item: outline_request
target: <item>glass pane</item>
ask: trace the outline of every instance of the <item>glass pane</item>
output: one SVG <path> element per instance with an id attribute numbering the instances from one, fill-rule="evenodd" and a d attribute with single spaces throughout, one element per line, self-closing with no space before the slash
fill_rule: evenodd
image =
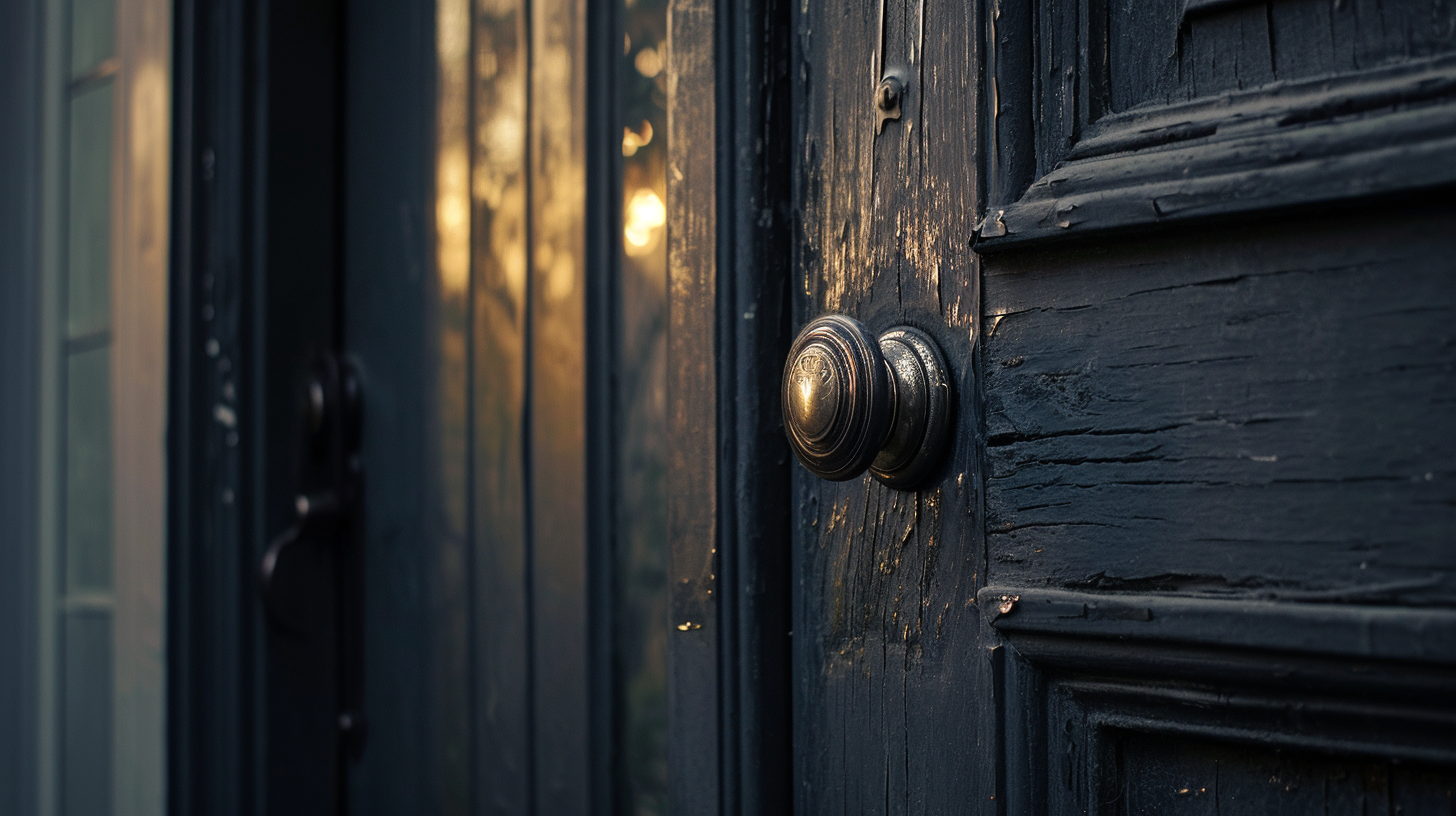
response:
<path id="1" fill-rule="evenodd" d="M 72 49 L 71 70 L 73 78 L 91 72 L 99 63 L 113 55 L 115 38 L 115 0 L 74 0 L 72 7 Z"/>
<path id="2" fill-rule="evenodd" d="M 109 348 L 103 347 L 74 354 L 69 358 L 67 379 L 65 541 L 66 591 L 108 591 L 112 583 L 112 445 Z"/>
<path id="3" fill-rule="evenodd" d="M 76 337 L 108 328 L 110 321 L 110 244 L 111 184 L 112 88 L 108 83 L 74 99 L 71 104 L 68 242 L 68 324 L 70 336 Z"/>
<path id="4" fill-rule="evenodd" d="M 66 620 L 63 713 L 61 812 L 67 816 L 106 816 L 112 812 L 112 773 L 111 760 L 113 713 L 111 620 L 108 611 L 82 610 L 69 613 Z"/>
<path id="5" fill-rule="evenodd" d="M 623 714 L 619 753 L 623 764 L 620 812 L 628 814 L 661 814 L 667 811 L 667 735 L 665 655 L 668 619 L 666 588 L 666 364 L 667 278 L 665 225 L 665 60 L 666 0 L 623 0 L 623 50 L 618 72 L 622 141 L 622 249 L 619 294 L 616 415 L 619 424 L 618 493 L 618 619 L 619 702 Z"/>

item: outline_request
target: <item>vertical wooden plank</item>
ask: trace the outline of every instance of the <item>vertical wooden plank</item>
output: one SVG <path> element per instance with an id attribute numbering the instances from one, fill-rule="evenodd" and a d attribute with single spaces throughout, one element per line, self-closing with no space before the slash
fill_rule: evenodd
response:
<path id="1" fill-rule="evenodd" d="M 118 0 L 117 54 L 122 67 L 116 81 L 116 168 L 120 206 L 113 217 L 113 311 L 112 392 L 115 477 L 113 494 L 114 580 L 114 812 L 120 816 L 153 816 L 162 812 L 165 804 L 165 649 L 166 438 L 169 214 L 171 3 L 166 0 Z"/>
<path id="2" fill-rule="evenodd" d="M 587 518 L 586 449 L 586 282 L 585 209 L 586 194 L 585 49 L 585 0 L 535 0 L 530 11 L 530 167 L 529 364 L 531 561 L 530 568 L 535 735 L 535 813 L 584 814 L 589 809 L 589 658 L 586 613 Z"/>
<path id="3" fill-rule="evenodd" d="M 474 608 L 472 709 L 474 718 L 473 814 L 526 814 L 531 800 L 531 703 L 527 549 L 526 382 L 528 242 L 527 93 L 528 56 L 526 0 L 477 0 L 474 11 L 472 144 L 473 373 L 471 421 L 473 426 Z"/>
<path id="4" fill-rule="evenodd" d="M 635 693 L 649 711 L 664 714 L 665 703 L 621 680 L 631 662 L 632 641 L 618 637 L 630 619 L 622 602 L 619 566 L 633 546 L 622 532 L 628 519 L 655 531 L 656 602 L 665 594 L 664 551 L 666 507 L 658 492 L 650 510 L 636 514 L 624 507 L 633 490 L 618 470 L 628 446 L 618 389 L 629 379 L 619 319 L 624 318 L 622 238 L 623 149 L 616 133 L 620 119 L 625 17 L 623 1 L 587 3 L 582 59 L 585 75 L 585 252 L 586 278 L 585 423 L 586 513 L 589 520 L 586 540 L 588 701 L 588 719 L 584 724 L 588 749 L 588 794 L 592 812 L 624 812 L 623 797 L 632 785 L 623 769 L 629 765 L 630 749 L 620 751 L 618 737 L 630 732 L 626 695 Z M 665 234 L 661 237 L 659 298 L 642 300 L 641 305 L 665 314 Z M 665 23 L 665 0 L 638 3 L 638 15 Z M 662 468 L 639 460 L 631 472 L 637 483 L 662 477 Z M 662 348 L 666 325 L 657 323 L 658 349 Z M 648 385 L 636 393 L 641 396 L 662 393 Z M 665 420 L 651 426 L 660 441 Z M 665 640 L 664 626 L 653 628 L 659 643 Z M 666 372 L 658 366 L 656 383 Z M 657 682 L 664 681 L 659 662 Z"/>
<path id="5" fill-rule="evenodd" d="M 231 568 L 249 609 L 262 613 L 256 570 L 271 540 L 296 522 L 295 497 L 325 487 L 332 479 L 322 447 L 311 444 L 305 411 L 305 385 L 314 361 L 339 343 L 338 287 L 343 260 L 339 187 L 342 182 L 341 35 L 342 0 L 300 0 L 244 6 L 255 23 L 249 94 L 256 94 L 256 108 L 245 107 L 249 141 L 246 190 L 244 305 L 239 322 L 242 341 L 236 350 L 218 350 L 219 392 L 204 414 L 229 431 L 223 444 L 244 449 L 250 497 L 240 505 L 249 525 L 246 561 Z M 299 631 L 291 632 L 260 615 L 263 742 L 261 787 L 268 812 L 274 816 L 330 812 L 339 807 L 341 682 L 338 656 L 341 637 L 339 555 L 329 535 L 319 534 L 281 559 L 273 593 Z M 234 418 L 229 391 L 242 391 Z"/>
<path id="6" fill-rule="evenodd" d="M 876 0 L 852 5 L 805 4 L 796 16 L 796 111 L 795 199 L 801 230 L 795 256 L 796 323 L 824 313 L 847 313 L 879 332 L 905 322 L 932 333 L 950 360 L 958 405 L 947 463 L 917 492 L 893 491 L 865 476 L 842 483 L 826 482 L 796 468 L 794 514 L 794 717 L 796 812 L 993 813 L 996 741 L 990 633 L 973 606 L 973 592 L 984 581 L 975 349 L 978 326 L 978 265 L 969 248 L 978 206 L 979 4 Z M 888 74 L 904 85 L 900 119 L 887 121 L 877 136 L 876 86 Z"/>
<path id="7" fill-rule="evenodd" d="M 477 752 L 480 682 L 477 642 L 481 595 L 473 534 L 479 459 L 473 385 L 480 360 L 472 346 L 478 330 L 471 254 L 478 218 L 472 217 L 472 42 L 470 0 L 365 1 L 350 4 L 347 17 L 345 346 L 363 371 L 365 390 L 362 454 L 364 469 L 364 708 L 368 738 L 349 774 L 350 813 L 387 814 L 425 809 L 433 813 L 471 814 L 487 780 L 478 778 Z"/>
<path id="8" fill-rule="evenodd" d="M 718 569 L 723 747 L 723 812 L 766 815 L 792 813 L 791 554 L 792 459 L 781 420 L 779 377 L 791 340 L 793 229 L 792 190 L 794 97 L 791 92 L 793 0 L 742 0 L 719 7 L 717 72 L 721 113 L 718 155 L 732 157 L 720 169 L 718 248 L 720 267 L 716 308 L 719 411 L 718 449 L 720 549 Z"/>
<path id="9" fill-rule="evenodd" d="M 427 304 L 434 357 L 434 403 L 431 407 L 431 478 L 437 487 L 436 521 L 429 567 L 431 664 L 432 778 L 433 806 L 448 814 L 468 814 L 473 796 L 471 717 L 472 542 L 473 536 L 471 421 L 471 225 L 471 0 L 440 0 L 435 4 L 436 116 L 433 219 L 434 237 L 433 297 Z"/>
<path id="10" fill-rule="evenodd" d="M 257 643 L 252 612 L 253 564 L 247 545 L 252 520 L 241 511 L 246 494 L 238 432 L 211 418 L 218 403 L 238 410 L 253 384 L 242 385 L 235 364 L 241 344 L 244 269 L 246 132 L 242 122 L 243 42 L 249 29 L 239 1 L 215 3 L 177 0 L 174 100 L 175 141 L 170 290 L 169 513 L 168 582 L 169 806 L 179 812 L 248 814 L 258 807 Z"/>
<path id="11" fill-rule="evenodd" d="M 779 416 L 778 385 L 783 356 L 789 344 L 792 124 L 795 101 L 790 92 L 792 2 L 671 2 L 668 20 L 668 323 L 669 575 L 671 622 L 668 641 L 670 810 L 675 813 L 783 813 L 792 810 L 790 742 L 790 632 L 789 460 Z"/>
<path id="12" fill-rule="evenodd" d="M 1033 90 L 1031 66 L 1038 46 L 1021 33 L 1033 31 L 1032 4 L 1011 2 L 1007 0 L 987 0 L 985 61 L 989 69 L 988 86 L 985 90 L 986 127 L 979 143 L 984 145 L 984 196 L 990 213 L 994 215 L 994 209 L 1012 203 L 1033 179 L 1040 158 L 1033 134 L 1041 117 L 1037 115 L 1040 103 Z M 995 232 L 993 217 L 987 229 Z"/>
<path id="13" fill-rule="evenodd" d="M 719 703 L 717 655 L 720 622 L 714 597 L 718 541 L 717 348 L 715 333 L 717 296 L 717 134 L 715 4 L 707 0 L 672 0 L 669 5 L 668 37 L 667 196 L 669 249 L 668 408 L 669 460 L 668 569 L 672 631 L 668 643 L 669 811 L 680 816 L 718 814 L 721 806 Z"/>
<path id="14" fill-rule="evenodd" d="M 1190 77 L 1189 88 L 1190 98 L 1206 97 L 1219 93 L 1259 87 L 1273 80 L 1275 65 L 1269 15 L 1258 6 L 1226 9 L 1191 19 L 1188 24 L 1188 37 L 1183 43 L 1181 69 L 1182 74 Z"/>

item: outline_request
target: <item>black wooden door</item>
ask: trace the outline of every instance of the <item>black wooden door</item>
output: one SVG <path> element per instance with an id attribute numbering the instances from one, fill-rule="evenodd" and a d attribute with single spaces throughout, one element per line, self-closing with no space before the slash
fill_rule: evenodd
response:
<path id="1" fill-rule="evenodd" d="M 1456 321 L 1456 209 L 1456 16 L 1448 3 L 1358 0 L 1043 0 L 968 4 L 880 0 L 792 5 L 792 49 L 782 65 L 788 108 L 754 107 L 753 72 L 719 68 L 718 123 L 699 124 L 703 101 L 679 90 L 677 146 L 694 136 L 739 148 L 731 171 L 700 162 L 684 147 L 674 196 L 676 326 L 717 325 L 716 339 L 674 344 L 683 493 L 673 515 L 681 629 L 698 620 L 730 630 L 685 589 L 717 564 L 696 541 L 721 541 L 727 561 L 778 542 L 741 535 L 725 517 L 775 502 L 733 490 L 747 461 L 772 477 L 781 442 L 747 435 L 743 403 L 771 406 L 790 336 L 744 327 L 778 303 L 730 249 L 774 246 L 773 219 L 787 222 L 792 331 L 824 313 L 849 314 L 877 332 L 904 323 L 936 338 L 953 367 L 957 420 L 944 464 L 919 491 L 896 491 L 866 476 L 836 484 L 794 465 L 790 489 L 794 802 L 799 813 L 1450 813 L 1456 805 Z M 778 211 L 762 203 L 773 183 L 751 175 L 766 144 L 790 158 L 792 186 Z M 676 41 L 711 49 L 708 6 L 681 4 Z M 685 688 L 702 662 L 695 629 L 678 642 L 678 678 Z M 719 10 L 717 57 L 730 63 L 741 18 Z M 679 84 L 713 79 L 709 68 L 678 55 Z M 685 691 L 674 714 L 709 717 Z M 888 77 L 904 86 L 899 99 L 876 93 Z M 700 508 L 705 495 L 721 503 L 716 520 Z M 712 180 L 733 192 L 709 202 Z"/>
<path id="2" fill-rule="evenodd" d="M 614 31 L 619 10 L 563 0 L 479 3 L 468 0 L 178 1 L 176 217 L 174 257 L 173 560 L 169 600 L 170 808 L 180 814 L 583 813 L 611 801 L 610 649 L 612 592 L 603 478 L 588 480 L 589 467 L 601 471 L 607 400 L 612 348 L 604 339 L 618 209 L 608 148 L 621 148 L 620 130 L 586 122 L 606 123 L 614 103 L 588 91 L 588 64 L 603 63 L 590 85 L 611 90 L 622 39 Z"/>

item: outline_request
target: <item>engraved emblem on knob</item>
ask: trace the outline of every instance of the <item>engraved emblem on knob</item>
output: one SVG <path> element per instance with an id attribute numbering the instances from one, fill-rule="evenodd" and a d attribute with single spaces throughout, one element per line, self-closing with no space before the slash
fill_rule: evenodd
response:
<path id="1" fill-rule="evenodd" d="M 928 335 L 911 327 L 897 327 L 876 338 L 862 323 L 839 314 L 815 319 L 802 330 L 791 349 L 783 380 L 783 411 L 788 437 L 801 463 L 814 474 L 833 481 L 852 479 L 868 469 L 881 483 L 908 490 L 918 484 L 943 457 L 950 426 L 951 398 L 948 371 L 938 347 Z"/>
<path id="2" fill-rule="evenodd" d="M 794 381 L 793 398 L 789 408 L 795 412 L 794 423 L 812 441 L 822 440 L 832 427 L 840 400 L 840 382 L 829 359 L 820 348 L 811 347 L 798 359 L 793 372 Z"/>

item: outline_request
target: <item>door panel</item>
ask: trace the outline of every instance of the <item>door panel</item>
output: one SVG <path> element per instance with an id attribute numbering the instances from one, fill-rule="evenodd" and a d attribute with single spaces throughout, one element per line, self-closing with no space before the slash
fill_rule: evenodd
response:
<path id="1" fill-rule="evenodd" d="M 341 2 L 321 0 L 275 8 L 265 19 L 269 66 L 258 84 L 267 106 L 265 131 L 258 139 L 263 157 L 253 179 L 261 219 L 257 265 L 248 281 L 254 315 L 266 317 L 266 323 L 245 335 L 248 344 L 231 352 L 250 363 L 252 387 L 246 390 L 244 415 L 257 424 L 251 438 L 258 517 L 246 597 L 258 598 L 257 571 L 268 545 L 298 520 L 295 498 L 324 489 L 333 473 L 325 452 L 312 439 L 304 409 L 308 377 L 318 358 L 338 348 L 340 327 L 336 296 L 341 271 L 339 214 L 335 205 L 341 167 L 341 113 L 337 93 Z M 338 649 L 349 622 L 338 613 L 340 553 L 331 534 L 310 531 L 280 556 L 270 594 L 281 615 L 259 615 L 263 670 L 262 699 L 266 701 L 264 793 L 271 814 L 333 813 L 340 800 L 343 769 L 339 732 L 342 672 Z"/>
<path id="2" fill-rule="evenodd" d="M 805 813 L 874 812 L 943 814 L 978 809 L 993 793 L 995 726 L 990 710 L 989 635 L 973 604 L 984 575 L 975 353 L 979 272 L 970 244 L 978 201 L 979 170 L 972 136 L 980 124 L 975 68 L 978 26 L 972 9 L 948 3 L 808 4 L 795 20 L 800 66 L 795 75 L 794 195 L 799 232 L 795 249 L 794 312 L 796 326 L 824 313 L 846 313 L 879 332 L 901 323 L 923 328 L 940 344 L 953 370 L 957 421 L 946 462 L 917 493 L 893 490 L 865 476 L 842 483 L 826 482 L 796 467 L 793 488 L 795 810 Z M 875 89 L 885 77 L 896 77 L 905 88 L 898 118 L 882 121 Z"/>
<path id="3" fill-rule="evenodd" d="M 612 798 L 612 750 L 621 733 L 612 668 L 614 584 L 613 400 L 621 137 L 613 93 L 622 48 L 621 7 L 558 2 L 232 0 L 179 6 L 179 183 L 175 352 L 185 364 L 177 386 L 177 533 L 175 585 L 181 589 L 173 801 L 185 812 L 580 813 Z M 359 455 L 327 462 L 363 483 L 353 535 L 310 534 L 278 560 L 273 596 L 293 627 L 281 627 L 258 597 L 262 552 L 296 521 L 299 494 L 315 486 L 321 445 L 308 445 L 305 376 L 319 358 L 353 367 L 363 384 Z M 661 243 L 661 211 L 645 229 Z"/>
<path id="4" fill-rule="evenodd" d="M 1337 202 L 1381 192 L 1429 188 L 1456 180 L 1452 133 L 1456 32 L 1449 9 L 1418 2 L 1341 4 L 1339 8 L 1314 8 L 1289 0 L 1272 1 L 1260 18 L 1257 5 L 1221 0 L 1144 4 L 1128 9 L 1119 2 L 1054 0 L 1008 5 L 990 0 L 984 80 L 996 92 L 988 131 L 977 136 L 984 147 L 988 204 L 978 235 L 978 248 L 988 252 L 1013 244 L 1115 228 L 1141 228 L 1304 203 Z"/>
<path id="5" fill-rule="evenodd" d="M 344 314 L 348 350 L 361 371 L 365 396 L 361 453 L 365 476 L 362 524 L 365 745 L 349 775 L 348 804 L 351 812 L 382 813 L 414 809 L 437 813 L 462 813 L 469 796 L 469 719 L 465 714 L 470 606 L 460 584 L 468 579 L 461 522 L 466 504 L 464 414 L 465 319 L 462 286 L 445 287 L 431 260 L 436 251 L 431 225 L 437 120 L 436 80 L 437 38 L 434 9 L 430 3 L 360 3 L 351 5 L 347 26 L 347 119 Z M 466 78 L 457 70 L 454 102 L 462 109 Z M 468 250 L 468 229 L 460 245 Z"/>
<path id="6" fill-rule="evenodd" d="M 1448 809 L 1456 770 L 1451 693 L 1456 684 L 1456 612 L 1452 612 L 1456 406 L 1450 187 L 1456 176 L 1450 14 L 1421 3 L 1045 2 L 946 9 L 930 4 L 802 7 L 795 16 L 794 326 L 829 312 L 856 317 L 877 332 L 905 322 L 931 332 L 956 373 L 958 422 L 946 465 L 918 492 L 894 492 L 865 476 L 836 484 L 793 470 L 795 804 L 804 812 L 1066 813 Z M 877 136 L 876 84 L 889 75 L 906 87 Z"/>
<path id="7" fill-rule="evenodd" d="M 1148 812 L 1183 812 L 1206 787 L 1219 806 L 1319 813 L 1363 806 L 1448 808 L 1456 770 L 1450 697 L 1456 630 L 1450 599 L 1452 380 L 1449 208 L 1405 207 L 1378 221 L 1365 216 L 1286 218 L 1275 224 L 1218 229 L 991 258 L 986 261 L 987 535 L 991 584 L 980 593 L 980 607 L 1009 638 L 1022 702 L 1008 702 L 1006 751 L 1025 759 L 1008 777 L 1009 808 L 1024 802 L 1035 812 Z M 1107 647 L 1116 660 L 1069 665 L 1064 654 L 1105 638 L 1114 638 Z M 1428 763 L 1406 777 L 1403 762 Z"/>
<path id="8" fill-rule="evenodd" d="M 1186 812 L 1204 807 L 1301 813 L 1448 811 L 1456 767 L 1450 744 L 1456 621 L 1451 605 L 1453 382 L 1450 210 L 1436 191 L 1456 169 L 1449 129 L 1450 26 L 1427 27 L 1425 5 L 1310 7 L 1282 2 L 1259 6 L 1187 3 L 1179 10 L 1057 15 L 1055 2 L 1000 22 L 1005 36 L 993 38 L 986 66 L 1010 110 L 986 141 L 991 203 L 978 230 L 983 273 L 987 581 L 977 606 L 1006 639 L 1001 665 L 1009 812 Z M 1409 21 L 1392 40 L 1367 23 L 1379 14 Z"/>
<path id="9" fill-rule="evenodd" d="M 349 778 L 348 810 L 355 813 L 584 813 L 603 792 L 593 787 L 589 680 L 605 673 L 589 651 L 588 632 L 610 634 L 608 622 L 586 614 L 610 581 L 588 584 L 588 545 L 605 525 L 589 526 L 587 466 L 603 435 L 588 436 L 589 399 L 588 376 L 611 345 L 588 335 L 587 142 L 585 119 L 586 59 L 597 50 L 582 3 L 441 1 L 355 4 L 349 11 L 345 344 L 363 372 L 366 398 L 362 457 L 366 483 L 364 518 L 364 688 L 368 735 Z"/>
<path id="10" fill-rule="evenodd" d="M 1176 592 L 1321 602 L 1451 602 L 1456 587 L 1448 536 L 1456 523 L 1448 472 L 1456 452 L 1451 404 L 1456 398 L 1456 350 L 1450 341 L 1456 298 L 1445 260 L 1453 255 L 1449 208 L 1408 209 L 1379 223 L 1363 216 L 1282 219 L 1276 224 L 1203 229 L 1156 239 L 1100 241 L 1091 252 L 1082 247 L 993 259 L 986 270 L 987 536 L 995 584 L 1054 585 L 1068 589 Z"/>

